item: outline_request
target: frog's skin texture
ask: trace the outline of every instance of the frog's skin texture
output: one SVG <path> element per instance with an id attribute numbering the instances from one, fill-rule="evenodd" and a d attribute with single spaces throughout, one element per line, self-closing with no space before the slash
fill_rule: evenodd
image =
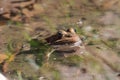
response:
<path id="1" fill-rule="evenodd" d="M 67 53 L 67 55 L 70 54 L 80 54 L 84 52 L 85 48 L 79 36 L 75 31 L 73 28 L 68 28 L 70 29 L 65 30 L 67 31 L 63 30 L 59 30 L 56 34 L 51 36 L 46 39 L 47 42 L 51 44 L 58 54 L 59 52 L 60 54 L 65 56 Z"/>
<path id="2" fill-rule="evenodd" d="M 76 33 L 74 29 L 73 28 L 69 28 L 66 32 L 67 33 L 63 32 L 62 33 L 62 38 L 56 41 L 56 43 L 72 43 L 70 44 L 75 43 L 77 43 L 75 42 L 81 41 L 79 35 L 77 34 Z"/>
<path id="3" fill-rule="evenodd" d="M 72 44 L 77 42 L 81 42 L 82 44 L 82 42 L 78 34 L 76 34 L 75 30 L 72 28 L 67 29 L 66 31 L 64 30 L 60 30 L 55 34 L 47 38 L 46 39 L 47 42 L 51 44 Z"/>

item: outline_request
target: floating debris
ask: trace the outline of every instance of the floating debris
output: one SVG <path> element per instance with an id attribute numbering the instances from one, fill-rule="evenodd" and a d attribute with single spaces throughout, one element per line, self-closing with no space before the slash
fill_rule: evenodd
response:
<path id="1" fill-rule="evenodd" d="M 9 19 L 15 21 L 25 21 L 25 19 L 31 17 L 32 15 L 31 14 L 33 13 L 31 13 L 34 9 L 34 5 L 36 1 L 37 0 L 12 0 L 6 1 L 8 0 L 0 0 L 0 17 L 2 17 L 6 19 Z"/>

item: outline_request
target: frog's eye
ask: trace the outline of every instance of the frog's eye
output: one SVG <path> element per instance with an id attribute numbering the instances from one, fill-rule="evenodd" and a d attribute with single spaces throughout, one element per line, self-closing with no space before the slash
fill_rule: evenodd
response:
<path id="1" fill-rule="evenodd" d="M 75 32 L 78 32 L 76 31 L 78 30 L 74 29 Z"/>
<path id="2" fill-rule="evenodd" d="M 57 34 L 60 39 L 63 35 L 62 32 L 58 32 Z"/>
<path id="3" fill-rule="evenodd" d="M 62 35 L 62 33 L 60 32 L 56 33 L 59 35 Z"/>

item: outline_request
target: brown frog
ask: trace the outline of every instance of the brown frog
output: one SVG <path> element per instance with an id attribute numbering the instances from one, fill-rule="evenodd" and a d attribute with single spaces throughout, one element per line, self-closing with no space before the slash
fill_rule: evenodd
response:
<path id="1" fill-rule="evenodd" d="M 47 42 L 53 45 L 58 45 L 71 44 L 75 44 L 76 46 L 76 43 L 82 44 L 82 42 L 79 36 L 76 32 L 75 29 L 71 28 L 70 28 L 66 30 L 59 30 L 56 34 L 51 36 L 47 38 L 46 39 Z"/>
<path id="2" fill-rule="evenodd" d="M 78 34 L 76 34 L 76 31 L 72 28 L 70 28 L 65 31 L 61 31 L 61 33 L 62 37 L 58 40 L 54 42 L 57 43 L 63 43 L 72 44 L 77 42 L 81 42 L 82 44 L 82 42 Z"/>
<path id="3" fill-rule="evenodd" d="M 67 44 L 73 44 L 77 42 L 83 43 L 82 42 L 79 36 L 76 32 L 75 29 L 71 28 L 70 28 L 66 30 L 59 30 L 56 34 L 51 36 L 47 38 L 46 39 L 47 42 L 54 45 L 55 44 L 59 44 L 57 45 L 64 44 L 62 45 Z"/>
<path id="4" fill-rule="evenodd" d="M 75 29 L 71 28 L 70 28 L 66 30 L 59 30 L 56 34 L 51 36 L 46 39 L 48 43 L 50 43 L 56 51 L 58 53 L 62 53 L 59 55 L 66 55 L 66 53 L 69 54 L 73 54 L 84 53 L 82 52 L 86 49 L 85 48 L 82 42 L 82 41 L 79 36 L 76 32 Z"/>

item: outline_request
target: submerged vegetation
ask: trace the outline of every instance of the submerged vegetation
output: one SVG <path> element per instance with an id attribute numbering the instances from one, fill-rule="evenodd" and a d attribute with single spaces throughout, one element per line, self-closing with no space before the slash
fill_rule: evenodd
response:
<path id="1" fill-rule="evenodd" d="M 32 17 L 30 19 L 28 22 L 22 22 L 10 20 L 8 20 L 4 22 L 6 24 L 0 23 L 0 69 L 0 73 L 4 73 L 9 80 L 117 80 L 120 78 L 116 75 L 120 73 L 120 35 L 119 37 L 120 30 L 119 25 L 120 27 L 119 20 L 120 20 L 119 15 L 119 6 L 116 2 L 120 3 L 120 1 L 116 0 L 112 2 L 113 1 L 102 0 L 102 2 L 94 0 L 42 0 L 38 0 L 36 7 L 41 8 L 36 11 L 32 11 L 36 13 L 40 11 L 40 13 L 36 14 Z M 63 45 L 59 48 L 64 50 L 62 51 L 56 51 L 56 48 L 57 50 L 59 46 L 53 45 L 47 42 L 46 38 L 57 33 L 57 31 L 62 30 L 68 31 L 66 30 L 69 28 L 73 28 L 77 31 L 75 33 L 79 36 L 82 41 L 82 45 L 84 45 L 86 51 L 81 54 L 78 53 L 83 50 L 79 47 L 81 50 L 75 54 L 73 53 L 69 55 L 69 54 L 67 50 L 68 43 Z M 76 48 L 74 49 L 69 52 L 75 52 Z M 116 8 L 114 4 L 114 3 L 116 3 Z M 67 53 L 68 55 L 63 55 Z M 108 4 L 104 3 L 107 2 Z M 70 47 L 72 50 L 71 45 Z M 107 6 L 104 5 L 106 4 Z M 108 8 L 107 10 L 105 9 Z"/>

